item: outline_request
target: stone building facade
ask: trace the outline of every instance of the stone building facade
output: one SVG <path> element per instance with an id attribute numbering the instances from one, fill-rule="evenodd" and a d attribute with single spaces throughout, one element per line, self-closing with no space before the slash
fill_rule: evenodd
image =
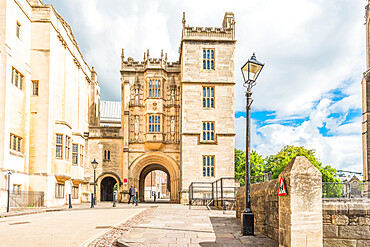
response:
<path id="1" fill-rule="evenodd" d="M 79 49 L 70 27 L 51 5 L 44 5 L 41 0 L 0 0 L 0 211 L 6 208 L 8 183 L 6 172 L 11 171 L 10 182 L 10 190 L 14 190 L 18 196 L 25 191 L 39 191 L 44 192 L 44 204 L 48 206 L 66 204 L 67 194 L 72 194 L 73 202 L 80 202 L 82 187 L 88 187 L 85 181 L 84 163 L 88 159 L 86 134 L 89 130 L 89 125 L 96 125 L 99 121 L 99 97 L 100 91 L 95 71 L 86 63 Z"/>
<path id="2" fill-rule="evenodd" d="M 117 185 L 119 201 L 126 201 L 129 187 L 133 185 L 139 188 L 140 200 L 144 199 L 145 177 L 156 169 L 166 173 L 171 202 L 186 201 L 189 186 L 192 181 L 212 181 L 220 177 L 234 176 L 234 67 L 235 25 L 233 13 L 226 13 L 221 28 L 209 28 L 189 27 L 184 17 L 178 62 L 168 62 L 166 53 L 155 59 L 150 57 L 149 51 L 145 52 L 143 61 L 137 61 L 130 57 L 126 58 L 122 49 L 121 80 L 121 102 L 100 102 L 100 90 L 96 72 L 85 62 L 69 25 L 51 5 L 46 5 L 40 0 L 0 0 L 0 210 L 5 210 L 8 188 L 19 196 L 25 191 L 42 192 L 45 207 L 65 204 L 71 194 L 73 203 L 89 201 L 94 185 L 93 171 L 91 163 L 94 159 L 99 163 L 96 170 L 97 201 L 111 201 L 113 196 L 113 188 Z M 10 179 L 5 175 L 8 171 L 12 172 Z"/>
<path id="3" fill-rule="evenodd" d="M 167 55 L 162 52 L 160 58 L 151 58 L 149 51 L 145 52 L 143 61 L 137 61 L 130 57 L 126 58 L 122 49 L 121 80 L 121 126 L 107 121 L 99 126 L 90 126 L 88 147 L 91 159 L 95 158 L 98 163 L 98 199 L 111 198 L 113 181 L 119 185 L 119 200 L 126 201 L 129 187 L 133 185 L 139 188 L 140 199 L 144 200 L 145 177 L 154 170 L 160 170 L 167 173 L 170 190 L 170 202 L 187 201 L 189 184 L 194 181 L 212 181 L 220 177 L 234 176 L 234 70 L 235 26 L 233 13 L 226 13 L 221 28 L 190 27 L 186 25 L 185 13 L 183 17 L 182 37 L 179 52 L 179 62 L 167 62 Z M 109 107 L 116 103 L 104 103 L 105 106 Z M 107 160 L 107 152 L 111 156 Z"/>
<path id="4" fill-rule="evenodd" d="M 362 127 L 363 164 L 363 181 L 369 184 L 370 182 L 370 13 L 369 15 L 370 9 L 370 0 L 366 7 L 365 17 L 366 31 L 366 71 L 364 74 L 362 82 L 362 109 L 363 113 L 362 114 L 363 118 Z M 365 196 L 370 197 L 370 190 L 369 185 L 365 185 L 364 192 Z"/>

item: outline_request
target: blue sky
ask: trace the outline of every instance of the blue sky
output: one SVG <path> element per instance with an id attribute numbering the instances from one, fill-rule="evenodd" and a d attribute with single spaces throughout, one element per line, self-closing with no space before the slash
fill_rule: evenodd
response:
<path id="1" fill-rule="evenodd" d="M 252 111 L 252 143 L 255 150 L 264 156 L 276 153 L 285 145 L 302 145 L 315 151 L 320 160 L 337 168 L 356 171 L 362 171 L 361 122 L 361 84 L 362 74 L 365 70 L 365 43 L 364 8 L 367 1 L 341 0 L 247 0 L 243 1 L 233 0 L 206 0 L 202 1 L 188 0 L 136 0 L 116 1 L 100 0 L 44 0 L 44 3 L 55 4 L 56 9 L 70 24 L 81 50 L 90 66 L 95 66 L 98 74 L 103 100 L 120 100 L 120 79 L 119 70 L 121 49 L 125 48 L 125 56 L 141 60 L 145 50 L 150 49 L 151 57 L 159 57 L 161 49 L 168 53 L 169 61 L 178 61 L 178 49 L 181 36 L 181 27 L 182 12 L 186 12 L 187 23 L 192 26 L 213 26 L 220 27 L 225 11 L 234 11 L 236 20 L 235 79 L 235 112 L 236 148 L 245 149 L 245 100 L 240 68 L 251 55 L 256 51 L 257 59 L 266 64 L 252 92 L 254 100 Z"/>

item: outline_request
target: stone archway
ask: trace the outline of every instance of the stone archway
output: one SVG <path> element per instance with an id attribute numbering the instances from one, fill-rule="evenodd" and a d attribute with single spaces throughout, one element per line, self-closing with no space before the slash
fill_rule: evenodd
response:
<path id="1" fill-rule="evenodd" d="M 179 201 L 178 192 L 180 188 L 180 168 L 176 161 L 173 158 L 166 154 L 161 152 L 149 152 L 142 155 L 135 159 L 129 167 L 129 179 L 131 184 L 139 188 L 139 197 L 142 202 L 144 198 L 144 181 L 140 181 L 150 172 L 156 170 L 161 170 L 167 173 L 170 181 L 170 203 L 178 203 Z"/>
<path id="2" fill-rule="evenodd" d="M 111 189 L 112 185 L 111 184 L 107 184 L 104 186 L 105 188 L 103 188 L 104 183 L 107 183 L 102 181 L 106 181 L 110 180 L 113 185 L 114 186 L 117 182 L 118 187 L 118 191 L 122 190 L 121 189 L 122 184 L 120 179 L 118 175 L 116 173 L 112 172 L 105 172 L 100 174 L 99 174 L 96 179 L 97 190 L 96 188 L 97 196 L 96 194 L 97 201 L 102 201 L 104 197 L 103 196 L 103 190 L 108 187 L 109 188 Z M 121 193 L 117 193 L 117 201 L 119 202 L 121 199 Z M 111 199 L 107 201 L 112 201 L 113 199 Z M 111 198 L 113 198 L 113 195 L 112 197 L 108 196 Z M 114 179 L 114 184 L 113 182 Z"/>
<path id="3" fill-rule="evenodd" d="M 171 177 L 169 173 L 165 167 L 161 165 L 157 164 L 152 164 L 147 166 L 141 171 L 141 173 L 139 179 L 139 195 L 140 201 L 145 201 L 145 190 L 144 192 L 145 186 L 145 179 L 149 173 L 154 172 L 152 171 L 159 170 L 164 172 L 168 175 L 167 176 L 168 181 L 171 181 Z M 170 195 L 171 193 L 171 186 L 170 188 Z"/>
<path id="4" fill-rule="evenodd" d="M 117 182 L 116 181 L 113 177 L 104 177 L 106 178 L 102 179 L 100 186 L 100 201 L 113 201 L 113 196 L 114 186 Z"/>

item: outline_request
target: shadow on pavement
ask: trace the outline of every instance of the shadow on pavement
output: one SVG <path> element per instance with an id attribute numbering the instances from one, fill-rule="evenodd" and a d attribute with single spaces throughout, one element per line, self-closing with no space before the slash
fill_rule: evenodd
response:
<path id="1" fill-rule="evenodd" d="M 214 247 L 223 246 L 247 246 L 274 247 L 279 245 L 271 239 L 265 236 L 258 233 L 254 236 L 241 236 L 241 225 L 240 221 L 233 216 L 229 216 L 225 215 L 225 216 L 210 217 L 210 219 L 216 238 L 215 240 L 208 240 L 200 241 L 198 245 L 205 247 L 216 246 Z"/>

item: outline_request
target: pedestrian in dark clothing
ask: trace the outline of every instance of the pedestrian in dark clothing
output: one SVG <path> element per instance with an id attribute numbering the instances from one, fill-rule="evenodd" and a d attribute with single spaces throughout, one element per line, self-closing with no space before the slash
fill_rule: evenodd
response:
<path id="1" fill-rule="evenodd" d="M 135 190 L 133 186 L 131 184 L 131 188 L 129 190 L 129 195 L 130 197 L 128 203 L 129 204 L 132 198 L 132 202 L 134 205 L 135 197 Z"/>

